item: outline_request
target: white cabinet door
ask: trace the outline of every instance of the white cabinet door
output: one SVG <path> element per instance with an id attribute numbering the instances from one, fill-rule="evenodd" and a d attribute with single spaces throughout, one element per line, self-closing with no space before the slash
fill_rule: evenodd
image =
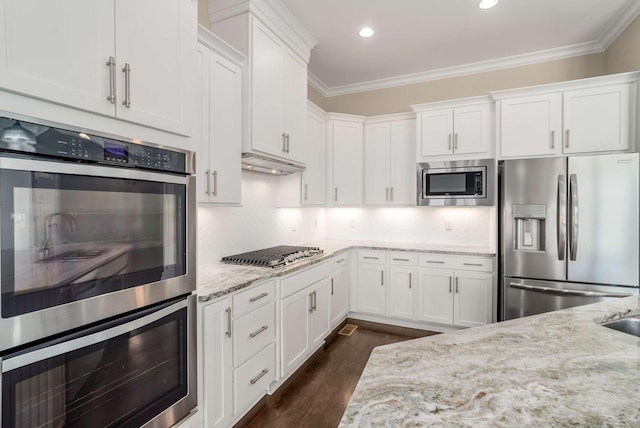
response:
<path id="1" fill-rule="evenodd" d="M 281 349 L 282 373 L 285 378 L 288 375 L 304 360 L 309 349 L 310 340 L 309 337 L 309 323 L 308 311 L 310 307 L 311 300 L 310 293 L 306 288 L 297 293 L 284 299 L 281 303 Z"/>
<path id="2" fill-rule="evenodd" d="M 364 149 L 364 201 L 365 205 L 387 205 L 390 201 L 389 170 L 390 134 L 390 124 L 388 123 L 380 123 L 368 124 L 365 126 Z"/>
<path id="3" fill-rule="evenodd" d="M 330 278 L 325 278 L 312 287 L 312 307 L 313 311 L 309 313 L 310 343 L 310 349 L 315 349 L 315 347 L 325 339 L 329 332 L 330 325 L 329 321 L 330 311 L 329 296 L 330 298 L 330 286 L 331 282 Z"/>
<path id="4" fill-rule="evenodd" d="M 416 205 L 416 173 L 415 169 L 416 163 L 415 152 L 414 148 L 416 127 L 415 120 L 391 121 L 390 132 L 389 175 L 390 199 L 391 204 L 396 205 Z"/>
<path id="5" fill-rule="evenodd" d="M 306 158 L 306 137 L 305 130 L 307 103 L 307 64 L 293 52 L 287 48 L 284 48 L 283 59 L 283 79 L 282 130 L 286 135 L 286 153 L 283 155 L 288 159 L 304 163 Z"/>
<path id="6" fill-rule="evenodd" d="M 601 87 L 570 91 L 564 93 L 563 105 L 564 111 L 564 153 L 571 153 L 624 150 L 629 149 L 629 85 L 613 85 Z"/>
<path id="7" fill-rule="evenodd" d="M 196 35 L 195 3 L 191 0 L 187 1 L 163 0 L 115 0 L 116 20 L 116 31 L 115 35 L 117 56 L 116 84 L 118 95 L 116 116 L 121 119 L 145 125 L 188 135 L 190 131 L 190 110 L 186 107 L 191 101 L 191 94 L 189 88 L 193 71 L 193 45 Z M 128 64 L 130 69 L 127 83 L 126 73 L 122 71 Z M 127 99 L 131 102 L 127 105 L 123 104 Z"/>
<path id="8" fill-rule="evenodd" d="M 203 362 L 202 366 L 204 383 L 203 390 L 204 400 L 202 404 L 204 411 L 204 425 L 208 427 L 223 427 L 228 425 L 233 416 L 233 389 L 232 376 L 233 372 L 231 326 L 231 298 L 227 298 L 221 301 L 202 307 L 202 324 Z"/>
<path id="9" fill-rule="evenodd" d="M 197 202 L 210 202 L 210 160 L 211 156 L 210 133 L 210 119 L 211 115 L 210 96 L 210 59 L 212 52 L 202 44 L 198 43 L 197 47 L 196 64 L 196 95 L 195 99 L 196 105 L 196 112 L 199 119 L 197 128 L 194 133 L 194 139 L 196 139 L 196 170 L 197 174 L 196 178 L 197 190 L 196 194 Z"/>
<path id="10" fill-rule="evenodd" d="M 560 154 L 563 140 L 562 131 L 562 96 L 558 93 L 532 96 L 501 100 L 498 107 L 500 111 L 500 153 L 502 157 L 521 157 Z"/>
<path id="11" fill-rule="evenodd" d="M 445 324 L 453 324 L 453 272 L 445 269 L 420 269 L 418 281 L 418 309 L 417 320 Z"/>
<path id="12" fill-rule="evenodd" d="M 423 158 L 433 156 L 447 155 L 453 153 L 453 140 L 454 118 L 453 109 L 443 109 L 418 113 L 417 117 L 418 125 L 418 158 Z"/>
<path id="13" fill-rule="evenodd" d="M 342 121 L 332 121 L 331 143 L 332 145 L 332 201 L 333 205 L 359 205 L 362 201 L 362 163 L 363 125 L 359 123 Z"/>
<path id="14" fill-rule="evenodd" d="M 0 20 L 2 27 L 0 34 L 0 88 L 110 116 L 115 115 L 115 105 L 106 100 L 110 93 L 110 73 L 107 64 L 110 57 L 115 57 L 115 11 L 113 1 L 95 0 L 70 0 L 53 2 L 37 0 L 1 0 L 0 5 Z M 160 94 L 162 88 L 156 88 Z M 148 10 L 159 10 L 154 7 Z"/>
<path id="15" fill-rule="evenodd" d="M 388 316 L 397 318 L 412 319 L 414 314 L 414 272 L 413 268 L 405 267 L 391 266 L 389 269 L 389 297 Z"/>
<path id="16" fill-rule="evenodd" d="M 483 104 L 465 107 L 461 107 L 454 109 L 454 121 L 453 152 L 456 154 L 463 154 L 486 153 L 489 151 L 491 133 L 490 128 L 493 125 L 490 120 L 491 109 L 489 104 Z"/>
<path id="17" fill-rule="evenodd" d="M 259 21 L 254 19 L 252 28 L 251 65 L 251 148 L 255 150 L 282 157 L 286 156 L 286 143 L 283 130 L 282 115 L 283 94 L 282 90 L 283 68 L 283 54 L 284 44 L 278 37 Z"/>
<path id="18" fill-rule="evenodd" d="M 332 327 L 336 326 L 346 315 L 348 311 L 349 273 L 349 266 L 345 266 L 333 272 L 331 279 L 330 301 L 331 313 L 330 319 Z"/>
<path id="19" fill-rule="evenodd" d="M 240 204 L 241 200 L 241 168 L 242 120 L 242 83 L 241 68 L 216 53 L 212 53 L 210 61 L 210 124 L 209 128 L 210 144 L 210 168 L 208 189 L 211 202 Z M 203 175 L 201 170 L 198 175 Z"/>
<path id="20" fill-rule="evenodd" d="M 314 114 L 310 113 L 307 116 L 307 127 L 306 131 L 307 139 L 306 143 L 307 147 L 306 169 L 302 173 L 302 205 L 325 205 L 326 184 L 325 180 L 326 160 L 326 121 Z"/>
<path id="21" fill-rule="evenodd" d="M 376 264 L 364 265 L 361 264 L 358 268 L 357 288 L 358 312 L 381 315 L 385 315 L 386 311 L 386 290 L 385 266 Z"/>
<path id="22" fill-rule="evenodd" d="M 488 324 L 492 322 L 492 315 L 493 307 L 492 303 L 493 277 L 492 273 L 465 271 L 456 271 L 455 275 L 454 296 L 454 325 L 464 327 L 471 327 Z"/>

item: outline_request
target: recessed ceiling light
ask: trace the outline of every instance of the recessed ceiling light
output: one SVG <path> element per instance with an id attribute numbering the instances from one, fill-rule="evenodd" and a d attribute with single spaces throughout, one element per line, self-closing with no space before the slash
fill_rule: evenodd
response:
<path id="1" fill-rule="evenodd" d="M 497 4 L 499 0 L 481 0 L 481 1 L 478 5 L 479 8 L 484 9 L 488 9 L 493 7 Z"/>
<path id="2" fill-rule="evenodd" d="M 372 28 L 368 27 L 364 27 L 359 31 L 359 35 L 364 38 L 366 38 L 370 37 L 374 34 L 374 30 Z"/>

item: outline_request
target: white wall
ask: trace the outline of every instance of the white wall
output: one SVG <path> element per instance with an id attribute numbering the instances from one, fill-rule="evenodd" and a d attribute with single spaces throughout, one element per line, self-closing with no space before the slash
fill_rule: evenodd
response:
<path id="1" fill-rule="evenodd" d="M 395 207 L 391 208 L 332 208 L 326 210 L 326 239 L 337 239 L 378 240 L 396 242 L 405 242 L 444 245 L 495 246 L 495 208 L 489 207 Z M 446 221 L 450 222 L 451 231 L 444 230 Z"/>
<path id="2" fill-rule="evenodd" d="M 264 174 L 242 171 L 242 207 L 208 207 L 202 204 L 198 209 L 198 264 L 217 263 L 221 257 L 278 245 L 297 244 L 325 238 L 325 216 L 323 208 L 275 208 L 278 177 Z"/>

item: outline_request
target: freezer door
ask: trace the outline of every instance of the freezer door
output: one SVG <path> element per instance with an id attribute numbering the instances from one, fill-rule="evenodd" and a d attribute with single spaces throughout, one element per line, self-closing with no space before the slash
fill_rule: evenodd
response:
<path id="1" fill-rule="evenodd" d="M 639 218 L 639 153 L 575 157 L 569 158 L 568 231 L 568 280 L 631 286 L 638 286 L 640 269 L 639 262 L 640 255 L 639 250 L 640 233 Z"/>
<path id="2" fill-rule="evenodd" d="M 566 158 L 546 158 L 544 159 L 510 160 L 505 161 L 501 178 L 501 200 L 502 206 L 501 245 L 503 257 L 504 276 L 557 280 L 566 280 L 566 179 Z"/>
<path id="3" fill-rule="evenodd" d="M 607 286 L 595 285 L 591 284 L 530 280 L 504 277 L 502 287 L 502 294 L 503 298 L 501 320 L 507 320 L 578 306 L 626 297 L 638 294 L 638 288 Z"/>

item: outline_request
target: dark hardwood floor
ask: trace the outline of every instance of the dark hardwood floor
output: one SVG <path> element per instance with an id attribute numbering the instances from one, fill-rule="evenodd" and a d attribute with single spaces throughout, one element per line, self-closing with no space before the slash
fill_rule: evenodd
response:
<path id="1" fill-rule="evenodd" d="M 358 329 L 350 336 L 337 335 L 320 351 L 315 355 L 310 363 L 299 371 L 288 385 L 283 385 L 273 396 L 268 398 L 265 408 L 252 420 L 246 426 L 253 428 L 337 427 L 371 352 L 374 347 L 419 337 L 437 334 L 433 332 L 384 326 L 349 319 L 349 323 L 358 324 Z"/>

